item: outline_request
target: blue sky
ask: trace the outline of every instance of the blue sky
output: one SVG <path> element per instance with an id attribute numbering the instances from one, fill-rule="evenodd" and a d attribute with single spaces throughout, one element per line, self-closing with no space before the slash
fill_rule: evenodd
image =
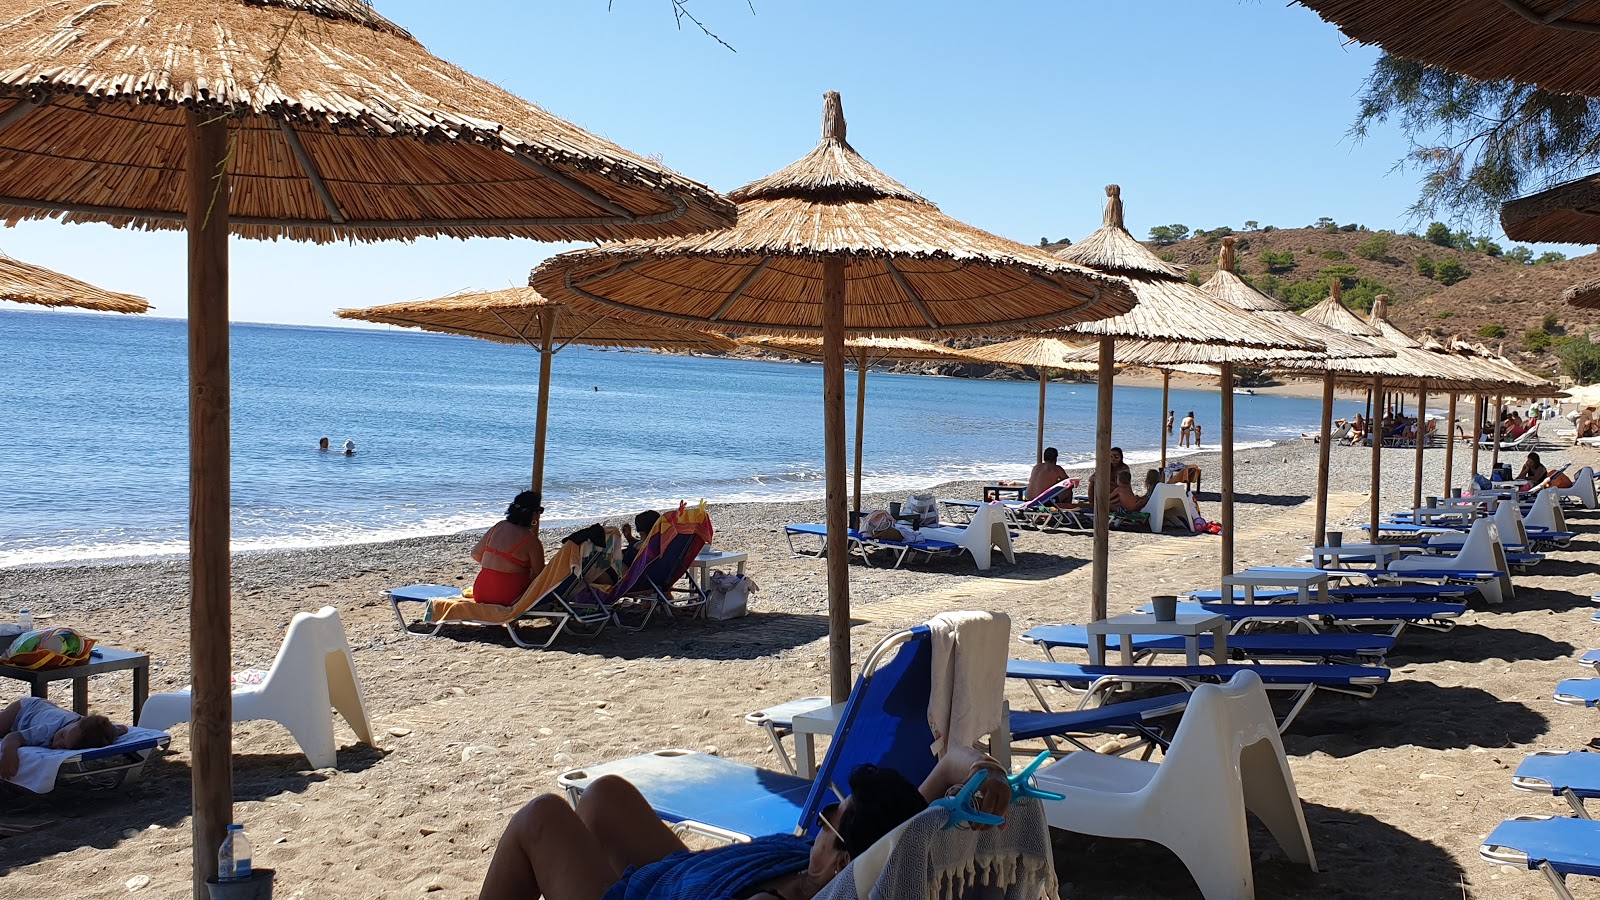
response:
<path id="1" fill-rule="evenodd" d="M 723 191 L 784 166 L 816 144 L 823 91 L 841 91 L 852 145 L 881 168 L 960 219 L 1022 242 L 1082 236 L 1099 225 L 1104 183 L 1121 183 L 1130 229 L 1139 236 L 1158 224 L 1239 228 L 1247 220 L 1293 228 L 1326 216 L 1375 228 L 1406 228 L 1418 178 L 1393 169 L 1407 145 L 1394 129 L 1380 129 L 1358 145 L 1346 138 L 1358 90 L 1378 51 L 1346 44 L 1342 35 L 1304 8 L 1233 0 L 1145 0 L 1139 3 L 803 0 L 730 0 L 691 0 L 690 9 L 738 51 L 730 52 L 688 24 L 678 31 L 664 0 L 558 0 L 374 0 L 377 10 L 413 32 L 432 52 L 641 154 L 658 154 L 667 165 Z M 234 240 L 231 317 L 237 321 L 335 325 L 331 310 L 525 283 L 528 269 L 563 245 L 482 239 L 332 246 Z M 43 222 L 0 230 L 0 251 L 107 286 L 148 296 L 162 317 L 184 315 L 184 252 L 182 236 Z"/>

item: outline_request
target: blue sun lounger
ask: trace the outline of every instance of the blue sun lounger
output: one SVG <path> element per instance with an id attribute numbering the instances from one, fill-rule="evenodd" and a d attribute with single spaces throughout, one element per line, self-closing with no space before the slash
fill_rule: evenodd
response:
<path id="1" fill-rule="evenodd" d="M 1554 699 L 1562 704 L 1593 708 L 1600 703 L 1600 678 L 1576 678 L 1574 679 L 1565 679 L 1558 683 L 1554 693 Z"/>
<path id="2" fill-rule="evenodd" d="M 1583 656 L 1578 659 L 1579 664 L 1593 668 L 1600 673 L 1600 649 L 1593 649 L 1586 652 Z"/>
<path id="3" fill-rule="evenodd" d="M 1512 784 L 1516 789 L 1537 793 L 1550 793 L 1566 800 L 1578 818 L 1590 818 L 1585 806 L 1585 800 L 1600 797 L 1600 753 L 1581 751 L 1534 751 L 1523 760 L 1512 777 Z"/>
<path id="4" fill-rule="evenodd" d="M 852 528 L 848 532 L 847 545 L 853 552 L 857 552 L 867 564 L 871 565 L 871 553 L 876 550 L 887 550 L 896 554 L 893 568 L 899 568 L 912 553 L 919 553 L 931 558 L 938 556 L 956 556 L 966 551 L 958 544 L 936 539 L 925 539 L 917 542 L 897 541 L 863 536 L 859 530 Z M 825 524 L 786 524 L 785 533 L 792 554 L 798 556 L 823 557 L 826 548 L 827 528 Z M 800 549 L 795 542 L 796 537 L 818 539 L 818 545 L 815 551 Z"/>
<path id="5" fill-rule="evenodd" d="M 1320 633 L 1260 633 L 1229 635 L 1226 645 L 1230 655 L 1253 660 L 1296 660 L 1325 663 L 1357 661 L 1363 664 L 1382 664 L 1386 655 L 1395 643 L 1395 638 L 1383 635 Z M 1090 640 L 1086 627 L 1078 625 L 1047 625 L 1033 627 L 1021 635 L 1020 640 L 1038 645 L 1053 662 L 1053 648 L 1088 649 Z M 1131 648 L 1136 661 L 1152 660 L 1163 653 L 1185 653 L 1185 638 L 1177 635 L 1132 635 Z M 1213 639 L 1209 633 L 1199 637 L 1199 652 L 1211 654 Z M 1121 636 L 1111 635 L 1106 638 L 1108 651 L 1121 649 Z"/>
<path id="6" fill-rule="evenodd" d="M 1014 500 L 992 501 L 999 503 L 1005 511 L 1007 521 L 1017 526 L 1038 528 L 1063 525 L 1079 528 L 1086 527 L 1075 510 L 1056 507 L 1055 502 L 1062 494 L 1070 492 L 1072 479 L 1066 479 L 1052 486 L 1032 500 Z M 981 505 L 985 505 L 985 501 L 955 500 L 940 499 L 939 504 L 964 511 L 968 516 Z"/>
<path id="7" fill-rule="evenodd" d="M 1182 666 L 1095 666 L 1066 663 L 1011 659 L 1007 665 L 1007 677 L 1026 681 L 1040 703 L 1049 711 L 1048 702 L 1038 687 L 1041 682 L 1085 691 L 1084 703 L 1124 684 L 1174 684 L 1191 691 L 1201 683 L 1228 680 L 1240 672 L 1249 671 L 1259 676 L 1266 689 L 1289 692 L 1294 697 L 1291 707 L 1279 722 L 1280 731 L 1287 729 L 1318 688 L 1369 699 L 1389 677 L 1389 669 L 1377 666 L 1292 664 Z"/>
<path id="8" fill-rule="evenodd" d="M 805 835 L 815 830 L 816 813 L 834 797 L 848 796 L 848 774 L 865 762 L 894 768 L 914 784 L 922 782 L 937 762 L 930 749 L 933 739 L 926 716 L 931 684 L 932 641 L 926 625 L 888 635 L 870 654 L 839 717 L 835 733 L 814 781 L 688 750 L 665 750 L 562 773 L 557 779 L 574 801 L 590 783 L 605 775 L 619 775 L 635 785 L 662 819 L 672 824 L 675 831 L 690 832 L 724 841 L 739 841 L 770 834 Z"/>
<path id="9" fill-rule="evenodd" d="M 1387 628 L 1389 636 L 1397 638 L 1410 626 L 1446 632 L 1455 626 L 1453 620 L 1465 614 L 1465 604 L 1427 601 L 1379 601 L 1375 600 L 1308 604 L 1277 604 L 1181 603 L 1177 604 L 1179 613 L 1207 613 L 1224 615 L 1240 631 L 1248 621 L 1282 622 L 1295 621 L 1315 632 L 1325 632 L 1330 629 L 1351 630 L 1361 627 L 1379 626 Z M 1136 610 L 1148 614 L 1154 612 L 1148 603 Z"/>
<path id="10" fill-rule="evenodd" d="M 1042 739 L 1053 752 L 1058 749 L 1057 739 L 1067 741 L 1081 750 L 1095 752 L 1092 748 L 1075 735 L 1095 733 L 1133 734 L 1143 738 L 1147 745 L 1166 747 L 1170 741 L 1152 723 L 1156 720 L 1183 712 L 1188 706 L 1188 693 L 1177 693 L 1060 712 L 1010 712 L 1009 725 L 1012 741 Z"/>
<path id="11" fill-rule="evenodd" d="M 1463 601 L 1478 590 L 1474 586 L 1454 584 L 1436 585 L 1409 584 L 1330 586 L 1327 590 L 1328 597 L 1334 601 L 1410 600 Z M 1258 603 L 1292 601 L 1299 595 L 1295 589 L 1256 588 L 1253 593 Z M 1222 591 L 1218 589 L 1188 591 L 1183 597 L 1201 603 L 1221 603 Z M 1240 605 L 1246 601 L 1243 587 L 1236 587 L 1233 592 L 1234 601 Z"/>
<path id="12" fill-rule="evenodd" d="M 106 747 L 78 750 L 58 750 L 40 747 L 25 747 L 20 750 L 20 769 L 11 783 L 35 793 L 48 793 L 62 783 L 92 783 L 98 786 L 121 786 L 137 781 L 141 776 L 146 763 L 158 752 L 166 749 L 172 739 L 165 731 L 134 727 Z"/>
<path id="13" fill-rule="evenodd" d="M 1561 900 L 1574 900 L 1565 882 L 1566 877 L 1572 875 L 1600 877 L 1600 822 L 1585 819 L 1556 817 L 1518 817 L 1501 822 L 1485 839 L 1480 849 L 1480 858 L 1493 864 L 1524 866 L 1529 870 L 1540 871 Z"/>

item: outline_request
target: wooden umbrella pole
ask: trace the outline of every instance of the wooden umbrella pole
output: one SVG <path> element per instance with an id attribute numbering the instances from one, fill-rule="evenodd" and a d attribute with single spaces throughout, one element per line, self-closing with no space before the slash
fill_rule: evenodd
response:
<path id="1" fill-rule="evenodd" d="M 1325 371 L 1323 376 L 1317 487 L 1315 499 L 1316 508 L 1315 521 L 1315 546 L 1324 546 L 1327 520 L 1327 497 L 1330 468 L 1332 417 L 1334 394 L 1334 374 L 1330 371 Z"/>
<path id="2" fill-rule="evenodd" d="M 1039 400 L 1037 428 L 1036 464 L 1043 461 L 1045 421 L 1046 415 L 1047 369 L 1040 366 L 1039 371 Z"/>
<path id="3" fill-rule="evenodd" d="M 867 373 L 867 361 L 864 352 L 856 361 L 858 368 L 858 381 L 856 395 L 854 447 L 853 494 L 852 509 L 859 514 L 862 509 L 861 503 L 862 491 L 862 464 L 864 424 L 864 403 Z"/>
<path id="4" fill-rule="evenodd" d="M 1369 429 L 1369 435 L 1372 443 L 1370 467 L 1371 486 L 1369 504 L 1370 534 L 1375 541 L 1379 533 L 1381 486 L 1381 453 L 1383 442 L 1383 431 L 1375 421 Z M 1383 393 L 1382 377 L 1375 377 L 1374 382 L 1373 396 L 1381 398 Z"/>
<path id="5" fill-rule="evenodd" d="M 1426 430 L 1427 400 L 1426 382 L 1419 387 L 1416 414 L 1413 484 L 1413 508 L 1421 507 L 1422 503 L 1422 484 L 1425 448 L 1427 440 Z"/>
<path id="6" fill-rule="evenodd" d="M 826 549 L 827 565 L 829 636 L 829 691 L 831 702 L 842 703 L 848 698 L 851 688 L 851 655 L 847 502 L 845 479 L 844 399 L 845 307 L 845 262 L 842 257 L 830 256 L 824 259 L 822 326 L 824 361 Z"/>
<path id="7" fill-rule="evenodd" d="M 542 493 L 547 432 L 550 385 L 554 353 L 553 338 L 557 311 L 552 308 L 543 308 L 538 311 L 540 332 L 539 352 L 540 356 L 538 390 L 536 413 L 534 457 L 531 490 Z"/>
<path id="8" fill-rule="evenodd" d="M 1470 463 L 1472 475 L 1475 479 L 1479 472 L 1479 462 L 1480 440 L 1482 425 L 1484 398 L 1482 394 L 1474 395 L 1473 416 L 1473 424 L 1471 430 L 1471 454 Z"/>
<path id="9" fill-rule="evenodd" d="M 1221 518 L 1222 522 L 1221 559 L 1221 575 L 1225 576 L 1233 574 L 1235 557 L 1234 484 L 1234 395 L 1233 391 L 1234 365 L 1229 362 L 1221 365 L 1222 396 L 1221 401 L 1221 429 L 1222 435 L 1221 458 L 1222 475 L 1221 482 Z"/>
<path id="10" fill-rule="evenodd" d="M 1164 474 L 1167 463 L 1168 443 L 1168 429 L 1167 424 L 1169 397 L 1170 371 L 1162 370 L 1162 401 L 1160 415 L 1161 465 Z"/>
<path id="11" fill-rule="evenodd" d="M 191 695 L 190 760 L 192 769 L 193 893 L 196 900 L 208 899 L 206 880 L 216 875 L 217 852 L 232 818 L 231 709 L 230 435 L 228 186 L 226 169 L 229 145 L 227 120 L 211 112 L 188 111 L 187 128 L 188 335 L 190 442 Z"/>
<path id="12" fill-rule="evenodd" d="M 1493 432 L 1493 441 L 1491 461 L 1491 480 L 1493 480 L 1493 472 L 1498 468 L 1501 444 L 1503 433 L 1504 411 L 1504 395 L 1496 395 L 1494 399 L 1493 410 L 1495 421 Z"/>
<path id="13" fill-rule="evenodd" d="M 1114 340 L 1109 337 L 1101 337 L 1098 349 L 1097 431 L 1095 449 L 1095 474 L 1092 501 L 1094 516 L 1092 552 L 1091 621 L 1104 620 L 1108 613 L 1108 587 L 1110 466 L 1114 365 Z M 1096 635 L 1095 639 L 1100 653 L 1104 653 L 1104 637 Z"/>
<path id="14" fill-rule="evenodd" d="M 1458 395 L 1451 391 L 1448 395 L 1448 405 L 1444 463 L 1444 472 L 1442 496 L 1450 498 L 1453 485 L 1453 458 L 1457 413 L 1457 405 Z"/>

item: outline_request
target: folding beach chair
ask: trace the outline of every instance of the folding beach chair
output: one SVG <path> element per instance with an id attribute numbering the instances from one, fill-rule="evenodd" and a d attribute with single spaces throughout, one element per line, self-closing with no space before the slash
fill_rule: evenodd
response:
<path id="1" fill-rule="evenodd" d="M 1020 527 L 1033 528 L 1062 527 L 1085 528 L 1084 524 L 1076 510 L 1057 506 L 1055 502 L 1064 495 L 1070 496 L 1070 491 L 1078 484 L 1078 479 L 1068 478 L 1055 484 L 1031 500 L 998 500 L 992 501 L 940 500 L 941 505 L 958 510 L 970 521 L 972 513 L 984 505 L 997 506 L 1003 510 L 1009 523 Z"/>
<path id="2" fill-rule="evenodd" d="M 867 565 L 872 565 L 871 553 L 882 550 L 894 554 L 893 568 L 900 568 L 908 558 L 915 559 L 917 554 L 927 559 L 959 555 L 967 551 L 959 545 L 945 540 L 925 539 L 918 541 L 907 541 L 865 536 L 857 529 L 849 529 L 846 545 L 851 552 L 859 555 Z M 785 536 L 793 555 L 820 558 L 826 553 L 827 525 L 805 523 L 785 525 Z M 796 538 L 817 540 L 816 550 L 807 550 L 796 544 Z"/>
<path id="3" fill-rule="evenodd" d="M 666 750 L 566 772 L 557 778 L 574 802 L 590 782 L 606 775 L 620 775 L 638 788 L 661 818 L 679 832 L 690 832 L 720 840 L 739 841 L 762 835 L 786 833 L 804 835 L 814 830 L 816 813 L 835 796 L 848 796 L 847 775 L 864 762 L 894 768 L 914 784 L 926 778 L 936 764 L 927 713 L 931 688 L 932 644 L 930 629 L 924 625 L 888 635 L 868 655 L 851 694 L 839 714 L 837 727 L 814 781 L 688 750 Z"/>
<path id="4" fill-rule="evenodd" d="M 714 539 L 714 529 L 703 499 L 696 507 L 691 508 L 684 502 L 658 519 L 646 540 L 656 547 L 650 552 L 653 558 L 645 569 L 633 596 L 651 593 L 662 609 L 670 615 L 680 611 L 690 611 L 696 616 L 704 613 L 707 600 L 703 585 L 697 584 L 687 575 L 696 557 Z"/>
<path id="5" fill-rule="evenodd" d="M 59 784 L 68 783 L 110 787 L 126 785 L 139 779 L 147 762 L 158 752 L 166 749 L 172 739 L 164 730 L 134 727 L 108 746 L 89 750 L 56 750 L 44 747 L 23 747 L 19 749 L 19 770 L 8 782 L 35 793 L 49 793 Z"/>
<path id="6" fill-rule="evenodd" d="M 1226 681 L 1243 672 L 1254 673 L 1268 689 L 1288 693 L 1292 704 L 1278 723 L 1279 731 L 1286 730 L 1318 689 L 1356 696 L 1365 699 L 1375 695 L 1378 687 L 1389 679 L 1389 669 L 1377 666 L 1298 664 L 1181 666 L 1098 666 L 1012 659 L 1007 664 L 1006 677 L 1024 680 L 1048 712 L 1049 704 L 1039 687 L 1040 683 L 1053 684 L 1083 694 L 1080 707 L 1112 690 L 1131 684 L 1171 684 L 1192 692 L 1199 684 Z"/>
<path id="7" fill-rule="evenodd" d="M 1480 849 L 1480 858 L 1497 865 L 1517 865 L 1543 873 L 1559 900 L 1574 900 L 1565 882 L 1569 875 L 1600 877 L 1600 822 L 1586 819 L 1536 816 L 1521 816 L 1503 821 L 1485 839 Z"/>

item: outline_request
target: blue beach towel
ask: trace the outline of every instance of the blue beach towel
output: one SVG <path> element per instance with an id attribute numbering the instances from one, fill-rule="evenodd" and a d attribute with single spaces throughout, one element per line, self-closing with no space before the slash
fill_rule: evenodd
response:
<path id="1" fill-rule="evenodd" d="M 619 881 L 606 891 L 603 900 L 728 900 L 767 880 L 793 874 L 807 868 L 812 843 L 789 835 L 773 835 L 757 838 L 749 842 L 702 851 L 682 851 L 641 867 L 630 867 Z"/>

